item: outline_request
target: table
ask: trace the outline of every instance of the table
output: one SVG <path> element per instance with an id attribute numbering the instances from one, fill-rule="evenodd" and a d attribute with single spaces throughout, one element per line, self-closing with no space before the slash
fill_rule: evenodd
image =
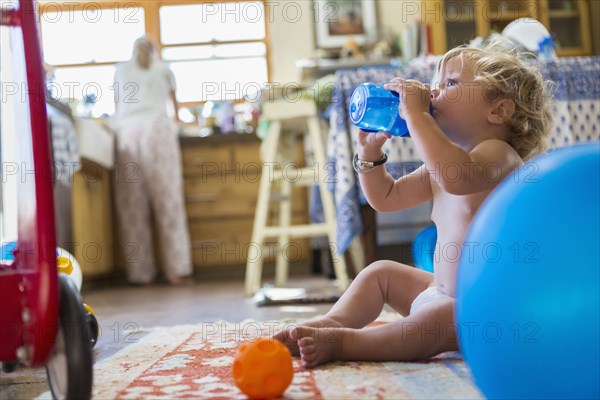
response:
<path id="1" fill-rule="evenodd" d="M 334 192 L 337 214 L 337 243 L 338 253 L 342 254 L 348 247 L 353 238 L 362 232 L 363 226 L 360 215 L 360 205 L 367 203 L 361 192 L 356 174 L 353 169 L 351 161 L 356 149 L 357 128 L 351 124 L 348 114 L 348 105 L 352 93 L 358 85 L 365 82 L 384 83 L 397 76 L 430 83 L 435 67 L 435 58 L 416 60 L 408 64 L 380 67 L 368 67 L 351 70 L 341 70 L 336 72 L 336 81 L 330 118 L 330 129 L 327 149 L 328 157 L 327 166 L 333 176 L 329 181 L 329 189 Z M 563 147 L 583 142 L 598 141 L 600 137 L 600 56 L 590 57 L 562 58 L 538 64 L 545 79 L 554 82 L 555 100 L 555 119 L 550 138 L 552 147 Z M 422 164 L 414 148 L 410 138 L 395 138 L 387 142 L 384 149 L 389 158 L 386 168 L 396 178 L 415 170 Z"/>

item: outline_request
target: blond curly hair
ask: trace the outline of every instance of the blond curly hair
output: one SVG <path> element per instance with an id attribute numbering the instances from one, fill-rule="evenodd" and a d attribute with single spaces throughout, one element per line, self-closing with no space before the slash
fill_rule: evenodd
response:
<path id="1" fill-rule="evenodd" d="M 469 61 L 474 71 L 475 80 L 483 85 L 485 98 L 490 101 L 502 99 L 511 99 L 515 104 L 515 110 L 511 118 L 507 123 L 510 131 L 506 140 L 517 152 L 524 161 L 545 151 L 548 147 L 548 137 L 553 123 L 552 118 L 553 103 L 552 92 L 552 83 L 544 80 L 539 70 L 531 61 L 536 61 L 530 54 L 519 53 L 517 49 L 505 40 L 495 40 L 486 44 L 483 48 L 460 46 L 447 52 L 438 63 L 436 75 L 440 74 L 449 60 L 456 57 Z M 522 58 L 529 59 L 529 63 L 523 62 Z"/>

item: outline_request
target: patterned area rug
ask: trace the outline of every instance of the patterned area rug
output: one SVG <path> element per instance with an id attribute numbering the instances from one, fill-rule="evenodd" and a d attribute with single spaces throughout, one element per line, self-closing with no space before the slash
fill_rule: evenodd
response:
<path id="1" fill-rule="evenodd" d="M 154 329 L 137 343 L 128 346 L 111 357 L 96 364 L 94 370 L 94 399 L 147 399 L 199 398 L 204 399 L 242 399 L 246 398 L 234 384 L 231 369 L 233 358 L 240 342 L 268 335 L 293 322 L 260 322 L 247 321 L 240 323 L 230 323 L 222 322 Z M 311 370 L 303 369 L 298 358 L 294 360 L 294 375 L 292 383 L 284 394 L 285 398 L 294 399 L 475 399 L 483 398 L 474 385 L 468 370 L 458 353 L 446 353 L 429 362 L 417 363 L 381 362 L 341 362 L 328 364 Z"/>

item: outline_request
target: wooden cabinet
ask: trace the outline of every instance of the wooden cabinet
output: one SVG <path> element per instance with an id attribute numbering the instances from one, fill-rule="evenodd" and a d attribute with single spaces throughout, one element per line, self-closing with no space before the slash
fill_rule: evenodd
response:
<path id="1" fill-rule="evenodd" d="M 72 200 L 73 254 L 80 265 L 84 278 L 91 278 L 112 274 L 115 263 L 112 200 L 112 184 L 110 171 L 93 162 L 82 159 L 81 169 L 74 174 L 72 186 Z"/>
<path id="2" fill-rule="evenodd" d="M 251 237 L 260 179 L 263 168 L 260 156 L 260 140 L 254 135 L 222 135 L 204 138 L 194 137 L 185 137 L 181 139 L 181 146 L 184 181 L 184 191 L 193 256 L 193 263 L 196 268 L 219 266 L 245 265 L 251 242 Z M 293 204 L 293 223 L 305 223 L 308 217 L 307 196 L 305 189 L 295 189 Z M 291 261 L 304 261 L 310 258 L 308 240 L 301 240 L 292 245 L 297 247 L 290 252 Z M 279 250 L 274 240 L 265 246 L 261 253 L 267 261 L 272 261 Z M 275 222 L 276 214 L 270 216 L 270 223 Z"/>
<path id="3" fill-rule="evenodd" d="M 589 16 L 589 0 L 422 0 L 421 4 L 423 21 L 431 26 L 432 38 L 432 50 L 434 54 L 443 54 L 449 49 L 455 47 L 471 40 L 478 36 L 485 36 L 493 32 L 500 32 L 512 21 L 519 18 L 531 18 L 539 20 L 553 34 L 559 56 L 591 55 L 592 50 L 590 25 Z"/>
<path id="4" fill-rule="evenodd" d="M 555 34 L 555 43 L 557 47 L 557 53 L 562 56 L 571 56 L 592 55 L 592 46 L 590 22 L 590 9 L 589 0 L 545 0 L 539 2 L 539 19 L 548 29 L 551 33 Z"/>

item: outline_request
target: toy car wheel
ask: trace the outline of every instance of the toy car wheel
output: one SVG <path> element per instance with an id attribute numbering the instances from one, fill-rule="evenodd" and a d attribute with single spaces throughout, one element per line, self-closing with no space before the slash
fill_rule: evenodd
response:
<path id="1" fill-rule="evenodd" d="M 63 274 L 59 274 L 59 320 L 56 340 L 46 365 L 46 369 L 52 395 L 56 399 L 90 399 L 92 392 L 92 356 L 86 320 L 79 292 L 69 277 Z"/>
<path id="2" fill-rule="evenodd" d="M 12 362 L 4 362 L 0 363 L 1 367 L 1 370 L 5 373 L 11 373 L 17 370 L 19 366 L 20 363 L 18 361 L 14 361 Z"/>
<path id="3" fill-rule="evenodd" d="M 90 346 L 90 348 L 94 348 L 98 340 L 99 334 L 99 325 L 96 318 L 93 313 L 87 312 L 86 316 L 88 331 L 88 335 Z"/>

